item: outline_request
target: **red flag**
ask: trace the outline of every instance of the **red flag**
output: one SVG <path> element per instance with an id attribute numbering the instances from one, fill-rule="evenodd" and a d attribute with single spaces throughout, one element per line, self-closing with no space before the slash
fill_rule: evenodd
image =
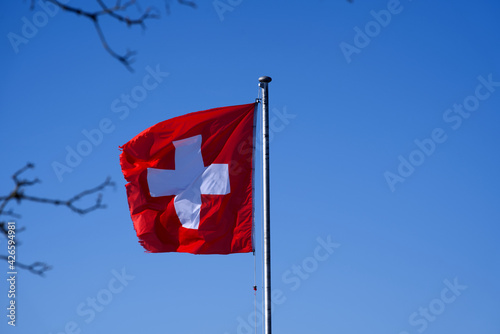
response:
<path id="1" fill-rule="evenodd" d="M 142 245 L 148 252 L 184 252 L 198 254 L 223 254 L 249 252 L 253 251 L 252 239 L 253 217 L 253 173 L 254 117 L 255 103 L 243 105 L 218 108 L 192 113 L 161 122 L 145 130 L 121 147 L 120 162 L 125 179 L 129 206 L 134 227 Z"/>

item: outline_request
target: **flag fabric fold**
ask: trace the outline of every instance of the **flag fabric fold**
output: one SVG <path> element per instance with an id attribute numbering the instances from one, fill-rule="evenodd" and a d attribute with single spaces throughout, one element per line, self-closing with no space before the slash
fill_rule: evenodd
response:
<path id="1" fill-rule="evenodd" d="M 218 108 L 188 114 L 161 122 L 143 131 L 121 147 L 120 163 L 124 177 L 128 182 L 126 186 L 129 207 L 135 230 L 142 246 L 149 252 L 184 252 L 196 254 L 223 254 L 249 252 L 253 251 L 252 237 L 253 223 L 253 163 L 256 103 Z"/>

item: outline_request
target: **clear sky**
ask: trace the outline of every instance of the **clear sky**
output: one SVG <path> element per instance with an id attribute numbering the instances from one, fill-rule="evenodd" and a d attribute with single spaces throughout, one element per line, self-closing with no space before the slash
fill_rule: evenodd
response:
<path id="1" fill-rule="evenodd" d="M 141 1 L 142 6 L 157 5 L 162 18 L 149 21 L 146 30 L 127 28 L 107 19 L 102 26 L 110 44 L 119 54 L 129 49 L 138 51 L 132 73 L 105 52 L 90 21 L 66 12 L 48 13 L 38 5 L 30 12 L 29 1 L 6 1 L 0 15 L 0 139 L 1 151 L 0 196 L 12 191 L 11 175 L 29 161 L 37 166 L 24 176 L 40 178 L 43 182 L 26 190 L 31 195 L 65 199 L 110 177 L 117 185 L 102 192 L 107 208 L 81 216 L 63 207 L 24 202 L 10 207 L 23 216 L 15 220 L 18 229 L 27 228 L 18 237 L 17 261 L 27 263 L 43 260 L 54 267 L 43 278 L 20 269 L 16 279 L 16 327 L 8 326 L 7 263 L 0 263 L 0 333 L 186 333 L 243 334 L 254 333 L 255 317 L 260 325 L 261 277 L 260 205 L 256 205 L 257 313 L 254 313 L 254 259 L 251 254 L 202 256 L 170 253 L 146 254 L 139 244 L 129 214 L 118 148 L 144 129 L 163 120 L 198 110 L 253 102 L 258 95 L 258 76 L 271 75 L 270 94 L 271 121 L 272 261 L 274 300 L 273 328 L 275 333 L 500 334 L 500 175 L 500 77 L 498 0 L 463 1 L 385 0 L 369 1 L 260 1 L 240 0 L 200 1 L 197 10 L 171 1 L 170 14 L 166 14 L 162 1 Z M 103 134 L 80 159 L 69 157 L 95 128 Z M 92 1 L 69 0 L 68 5 L 96 8 Z M 257 172 L 256 203 L 260 203 L 260 176 Z M 6 239 L 1 238 L 0 255 L 7 252 Z M 53 170 L 56 165 L 66 166 L 63 172 Z"/>

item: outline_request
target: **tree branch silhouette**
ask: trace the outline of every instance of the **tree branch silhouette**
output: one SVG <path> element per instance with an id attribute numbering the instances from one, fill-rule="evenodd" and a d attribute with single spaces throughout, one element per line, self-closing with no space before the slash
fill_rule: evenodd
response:
<path id="1" fill-rule="evenodd" d="M 146 27 L 146 20 L 160 18 L 159 10 L 152 6 L 147 7 L 145 10 L 141 10 L 136 0 L 130 0 L 122 3 L 122 0 L 115 0 L 114 6 L 107 6 L 103 0 L 95 0 L 98 5 L 101 9 L 94 11 L 86 10 L 68 5 L 63 3 L 58 0 L 41 0 L 51 3 L 64 11 L 87 18 L 92 22 L 103 47 L 110 55 L 124 65 L 129 71 L 134 72 L 132 67 L 133 57 L 137 52 L 128 50 L 121 54 L 115 51 L 110 45 L 101 26 L 101 18 L 107 16 L 112 18 L 128 27 L 135 26 L 139 26 L 144 30 Z M 127 11 L 134 5 L 138 9 L 139 13 L 137 18 L 131 18 L 127 15 Z M 176 0 L 179 4 L 188 6 L 194 8 L 198 7 L 194 1 L 182 0 Z M 169 1 L 165 0 L 165 6 L 168 14 L 170 11 Z M 35 0 L 31 0 L 30 9 L 33 10 L 36 5 Z"/>
<path id="2" fill-rule="evenodd" d="M 41 182 L 38 178 L 30 179 L 21 178 L 21 174 L 34 167 L 33 163 L 27 163 L 26 165 L 15 172 L 12 176 L 14 183 L 14 188 L 9 195 L 4 196 L 0 196 L 0 216 L 9 216 L 15 218 L 20 218 L 21 216 L 13 211 L 13 209 L 6 210 L 8 204 L 14 201 L 19 204 L 23 201 L 29 201 L 60 206 L 66 206 L 72 211 L 77 213 L 83 215 L 95 210 L 106 208 L 102 201 L 102 195 L 101 191 L 108 187 L 115 185 L 108 176 L 105 181 L 93 188 L 85 190 L 65 200 L 40 197 L 27 195 L 24 188 L 35 185 Z M 52 268 L 44 262 L 35 262 L 29 265 L 24 264 L 16 261 L 16 265 L 21 268 L 26 269 L 35 274 L 42 276 L 48 270 Z M 93 194 L 98 194 L 93 205 L 83 207 L 76 205 L 78 201 Z M 8 237 L 8 229 L 6 221 L 0 221 L 0 232 L 6 237 Z M 8 260 L 8 256 L 0 255 L 0 259 Z M 18 233 L 24 231 L 24 226 L 16 231 Z"/>
<path id="3" fill-rule="evenodd" d="M 17 261 L 16 262 L 16 266 L 23 269 L 30 271 L 32 273 L 43 277 L 44 276 L 46 271 L 47 271 L 53 268 L 52 267 L 43 262 L 35 262 L 29 265 L 24 264 Z M 8 256 L 2 255 L 0 255 L 0 259 L 2 259 L 6 261 L 8 261 Z"/>
<path id="4" fill-rule="evenodd" d="M 155 6 L 148 6 L 145 10 L 141 10 L 138 1 L 134 0 L 130 0 L 123 2 L 120 0 L 114 0 L 115 4 L 111 6 L 106 5 L 104 0 L 95 0 L 98 5 L 101 9 L 92 11 L 68 5 L 63 3 L 59 0 L 40 0 L 51 3 L 64 11 L 87 18 L 92 22 L 103 47 L 110 55 L 124 65 L 130 72 L 134 71 L 131 65 L 134 60 L 133 58 L 138 52 L 129 50 L 121 54 L 111 47 L 101 26 L 101 17 L 108 16 L 129 27 L 139 25 L 142 29 L 146 29 L 146 21 L 150 19 L 160 19 L 160 12 Z M 196 9 L 198 4 L 194 1 L 186 0 L 175 0 L 178 4 L 190 7 Z M 137 18 L 132 19 L 127 16 L 127 11 L 134 5 L 139 11 Z M 170 0 L 164 0 L 166 13 L 170 15 Z M 30 0 L 30 9 L 33 10 L 36 5 L 36 0 Z M 351 3 L 354 0 L 346 0 Z"/>

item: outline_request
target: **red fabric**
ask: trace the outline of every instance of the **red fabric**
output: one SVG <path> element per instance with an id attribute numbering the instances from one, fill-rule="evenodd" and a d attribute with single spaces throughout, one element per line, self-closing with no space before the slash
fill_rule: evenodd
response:
<path id="1" fill-rule="evenodd" d="M 252 239 L 253 217 L 253 173 L 254 121 L 255 103 L 243 105 L 218 108 L 192 113 L 161 122 L 145 130 L 121 147 L 120 162 L 124 176 L 127 181 L 126 187 L 129 206 L 134 227 L 142 245 L 148 252 L 184 252 L 198 254 L 223 254 L 249 252 L 253 251 Z M 189 229 L 182 226 L 174 207 L 174 195 L 170 196 L 154 197 L 150 195 L 147 179 L 147 168 L 154 168 L 175 170 L 175 148 L 172 142 L 198 135 L 202 136 L 201 151 L 205 168 L 212 164 L 228 164 L 229 170 L 230 193 L 226 195 L 202 195 L 199 229 Z"/>

